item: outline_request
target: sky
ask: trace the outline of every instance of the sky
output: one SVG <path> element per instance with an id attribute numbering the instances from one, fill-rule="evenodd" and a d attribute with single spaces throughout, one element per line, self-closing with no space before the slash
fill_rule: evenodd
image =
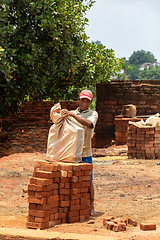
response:
<path id="1" fill-rule="evenodd" d="M 132 55 L 134 51 L 143 50 L 151 52 L 160 63 L 160 0 L 96 0 L 96 1 L 89 11 L 88 11 L 86 16 L 89 20 L 88 26 L 86 26 L 86 33 L 89 38 L 89 42 L 98 40 L 106 47 L 115 51 L 115 56 L 119 58 L 124 57 L 127 59 Z"/>

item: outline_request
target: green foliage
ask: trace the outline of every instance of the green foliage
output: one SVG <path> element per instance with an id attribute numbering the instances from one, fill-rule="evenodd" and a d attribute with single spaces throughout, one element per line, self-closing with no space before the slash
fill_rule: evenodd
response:
<path id="1" fill-rule="evenodd" d="M 140 50 L 139 50 L 135 52 L 134 50 L 133 54 L 129 57 L 129 64 L 140 65 L 144 63 L 153 63 L 157 61 L 152 53 L 148 51 L 147 52 L 143 50 L 140 51 Z"/>
<path id="2" fill-rule="evenodd" d="M 139 50 L 135 52 L 134 50 L 133 54 L 129 57 L 129 60 L 124 60 L 125 64 L 125 69 L 128 75 L 130 80 L 140 79 L 142 76 L 140 69 L 140 65 L 144 63 L 152 63 L 156 62 L 156 59 L 153 54 L 148 51 L 147 52 L 143 50 Z"/>
<path id="3" fill-rule="evenodd" d="M 56 100 L 63 99 L 77 99 L 78 93 L 82 88 L 91 86 L 101 81 L 107 81 L 111 75 L 121 67 L 121 61 L 116 59 L 114 55 L 114 51 L 107 49 L 103 46 L 87 42 L 88 38 L 85 33 L 85 26 L 89 20 L 85 16 L 86 12 L 90 9 L 94 2 L 93 0 L 40 0 L 36 1 L 32 0 L 1 0 L 0 15 L 1 13 L 0 46 L 0 87 L 2 93 L 0 97 L 0 110 L 1 114 L 8 114 L 9 111 L 15 113 L 18 104 L 22 103 L 27 99 L 32 100 L 40 100 L 48 98 Z"/>
<path id="4" fill-rule="evenodd" d="M 145 70 L 141 71 L 141 79 L 146 80 L 148 79 L 152 80 L 156 80 L 160 79 L 160 67 L 158 67 L 154 68 L 153 66 L 151 67 L 147 70 L 148 69 L 143 69 Z"/>

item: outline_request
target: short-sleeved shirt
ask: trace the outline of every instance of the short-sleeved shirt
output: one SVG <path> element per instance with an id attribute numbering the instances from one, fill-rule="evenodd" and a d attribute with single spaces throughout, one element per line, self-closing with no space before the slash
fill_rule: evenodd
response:
<path id="1" fill-rule="evenodd" d="M 86 110 L 80 112 L 78 107 L 75 111 L 71 111 L 74 112 L 76 114 L 81 116 L 82 117 L 91 121 L 93 125 L 93 128 L 89 128 L 86 126 L 82 125 L 83 129 L 84 127 L 85 132 L 84 139 L 84 143 L 83 148 L 82 157 L 88 157 L 92 156 L 92 152 L 91 139 L 93 135 L 95 126 L 96 126 L 96 123 L 98 119 L 98 113 L 95 111 L 93 111 L 89 108 Z"/>

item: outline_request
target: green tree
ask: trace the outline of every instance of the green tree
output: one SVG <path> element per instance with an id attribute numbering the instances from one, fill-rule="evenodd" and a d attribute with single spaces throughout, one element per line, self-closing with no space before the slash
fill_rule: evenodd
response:
<path id="1" fill-rule="evenodd" d="M 19 103 L 23 103 L 25 99 L 36 100 L 40 100 L 48 98 L 56 100 L 74 98 L 77 94 L 78 90 L 87 86 L 94 85 L 99 81 L 107 81 L 111 75 L 121 67 L 121 62 L 115 58 L 114 51 L 107 49 L 103 46 L 88 42 L 85 32 L 85 26 L 88 20 L 84 14 L 90 9 L 94 2 L 93 0 L 40 0 L 36 1 L 32 0 L 1 0 L 0 12 L 1 16 L 0 43 L 0 85 L 2 93 L 0 97 L 0 107 L 1 115 L 10 111 L 15 112 Z"/>
<path id="2" fill-rule="evenodd" d="M 147 51 L 147 52 L 143 50 L 139 50 L 135 52 L 134 50 L 133 54 L 129 57 L 129 64 L 140 65 L 144 63 L 153 63 L 157 61 L 153 54 L 151 52 Z"/>
<path id="3" fill-rule="evenodd" d="M 145 68 L 142 72 L 141 70 L 141 79 L 145 80 L 149 79 L 152 80 L 156 80 L 160 79 L 160 67 L 158 67 L 154 68 L 153 66 L 148 69 Z"/>

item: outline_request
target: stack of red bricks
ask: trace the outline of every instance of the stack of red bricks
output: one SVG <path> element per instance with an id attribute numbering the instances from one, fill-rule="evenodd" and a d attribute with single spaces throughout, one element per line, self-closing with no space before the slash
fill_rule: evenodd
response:
<path id="1" fill-rule="evenodd" d="M 131 121 L 135 122 L 139 120 L 138 118 L 123 118 L 123 115 L 118 115 L 116 116 L 115 117 L 114 123 L 115 125 L 115 141 L 116 145 L 122 145 L 127 144 L 127 134 L 128 126 L 128 122 Z"/>
<path id="2" fill-rule="evenodd" d="M 159 159 L 160 157 L 160 127 L 148 127 L 150 126 L 143 127 L 138 127 L 131 124 L 129 124 L 128 129 L 128 144 L 127 142 L 128 148 L 128 157 L 134 159 L 132 158 L 141 159 Z"/>
<path id="3" fill-rule="evenodd" d="M 33 176 L 30 180 L 30 184 L 28 186 L 28 195 L 29 209 L 27 223 L 26 225 L 28 228 L 43 229 L 47 228 L 56 224 L 65 223 L 70 223 L 82 221 L 89 219 L 91 209 L 90 202 L 90 196 L 89 192 L 91 169 L 92 171 L 93 166 L 92 164 L 78 163 L 80 164 L 62 163 L 51 163 L 44 161 L 37 161 L 34 169 Z"/>

